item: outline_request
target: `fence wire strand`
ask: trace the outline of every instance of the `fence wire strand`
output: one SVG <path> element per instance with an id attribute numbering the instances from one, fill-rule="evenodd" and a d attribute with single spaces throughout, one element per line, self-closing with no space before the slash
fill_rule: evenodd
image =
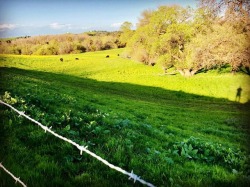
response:
<path id="1" fill-rule="evenodd" d="M 20 180 L 21 179 L 16 177 L 1 164 L 3 163 L 0 163 L 0 167 L 4 169 L 3 170 L 11 176 L 15 181 L 20 183 L 23 187 L 28 187 Z"/>
<path id="2" fill-rule="evenodd" d="M 150 187 L 154 187 L 154 185 L 140 178 L 141 177 L 133 173 L 133 169 L 130 173 L 125 170 L 110 163 L 104 159 L 92 152 L 87 149 L 87 146 L 82 146 L 76 143 L 71 140 L 64 137 L 58 134 L 51 130 L 51 126 L 49 129 L 48 127 L 43 125 L 39 122 L 24 114 L 24 112 L 18 110 L 12 106 L 0 100 L 0 103 L 10 108 L 20 115 L 24 117 L 41 127 L 45 132 L 45 133 L 48 132 L 60 139 L 61 139 L 73 145 L 78 149 L 80 150 L 80 152 L 81 156 L 83 151 L 100 161 L 111 168 L 124 174 L 129 176 L 129 180 L 130 179 L 134 180 L 134 184 L 137 180 L 138 181 L 141 183 Z"/>

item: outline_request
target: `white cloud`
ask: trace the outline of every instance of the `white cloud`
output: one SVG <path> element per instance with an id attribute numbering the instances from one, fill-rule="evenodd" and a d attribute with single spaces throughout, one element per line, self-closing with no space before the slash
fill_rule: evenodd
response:
<path id="1" fill-rule="evenodd" d="M 18 26 L 15 24 L 0 24 L 0 31 L 10 30 L 13 29 L 14 29 Z"/>
<path id="2" fill-rule="evenodd" d="M 50 26 L 50 28 L 55 29 L 61 29 L 65 28 L 69 29 L 73 28 L 71 26 L 71 24 L 62 24 L 55 22 L 56 23 L 52 23 L 48 26 Z"/>
<path id="3" fill-rule="evenodd" d="M 92 29 L 92 27 L 88 26 L 83 26 L 81 27 L 80 28 L 80 29 L 85 30 Z"/>
<path id="4" fill-rule="evenodd" d="M 124 23 L 122 22 L 119 22 L 111 24 L 111 27 L 118 28 Z"/>

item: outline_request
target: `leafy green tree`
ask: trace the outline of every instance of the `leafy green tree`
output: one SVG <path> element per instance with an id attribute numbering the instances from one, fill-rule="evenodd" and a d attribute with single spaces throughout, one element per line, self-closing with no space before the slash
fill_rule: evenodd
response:
<path id="1" fill-rule="evenodd" d="M 142 23 L 139 23 L 139 27 L 127 45 L 130 49 L 130 55 L 137 60 L 139 60 L 146 64 L 151 64 L 157 62 L 161 62 L 163 66 L 170 67 L 175 64 L 174 57 L 181 56 L 179 55 L 185 48 L 185 44 L 189 41 L 193 34 L 192 26 L 190 20 L 191 16 L 190 9 L 186 9 L 179 6 L 160 6 L 157 11 L 150 12 L 150 16 L 144 12 L 142 16 L 146 15 L 145 19 L 142 17 L 141 19 Z M 162 59 L 171 60 L 163 62 L 165 61 Z M 169 56 L 170 53 L 171 59 Z"/>
<path id="2" fill-rule="evenodd" d="M 243 70 L 249 73 L 249 60 L 250 48 L 249 44 L 250 38 L 250 33 L 247 27 L 248 20 L 246 16 L 248 11 L 246 1 L 242 4 L 238 1 L 226 1 L 201 0 L 202 6 L 195 10 L 178 6 L 161 6 L 155 11 L 147 12 L 143 12 L 142 17 L 139 21 L 137 30 L 128 42 L 128 50 L 129 56 L 146 64 L 151 64 L 155 62 L 162 64 L 165 71 L 173 67 L 185 76 L 191 76 L 203 69 L 208 70 L 214 68 L 219 68 L 230 65 L 233 72 Z M 220 10 L 214 2 L 222 3 L 226 11 L 222 17 Z M 235 18 L 232 20 L 228 14 L 229 11 L 234 11 Z"/>
<path id="3" fill-rule="evenodd" d="M 123 43 L 121 44 L 125 46 L 128 40 L 132 37 L 133 33 L 132 28 L 133 24 L 131 22 L 127 22 L 127 21 L 125 22 L 121 25 L 120 30 L 122 33 L 120 36 L 120 42 Z"/>

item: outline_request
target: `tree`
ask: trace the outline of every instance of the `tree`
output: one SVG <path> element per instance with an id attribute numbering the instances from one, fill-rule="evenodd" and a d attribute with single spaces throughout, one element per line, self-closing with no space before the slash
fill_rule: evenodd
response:
<path id="1" fill-rule="evenodd" d="M 203 35 L 203 40 L 210 44 L 210 48 L 208 51 L 208 46 L 204 46 L 199 49 L 203 49 L 203 53 L 201 50 L 199 53 L 206 56 L 207 61 L 211 62 L 211 64 L 215 64 L 215 58 L 218 67 L 221 64 L 229 64 L 231 67 L 233 72 L 241 70 L 246 71 L 246 73 L 250 74 L 249 70 L 250 64 L 250 25 L 250 1 L 248 0 L 200 0 L 200 6 L 204 11 L 204 9 L 214 13 L 214 15 L 221 15 L 221 17 L 212 23 L 215 32 L 211 32 L 208 39 Z M 216 40 L 211 39 L 215 36 Z"/>
<path id="2" fill-rule="evenodd" d="M 132 28 L 133 24 L 131 22 L 127 22 L 127 21 L 125 22 L 121 25 L 120 30 L 122 33 L 120 37 L 120 41 L 125 47 L 126 45 L 128 40 L 132 37 L 133 33 Z"/>
<path id="3" fill-rule="evenodd" d="M 216 15 L 217 15 L 223 11 L 229 11 L 232 13 L 238 14 L 239 16 L 247 18 L 249 16 L 250 12 L 250 4 L 249 0 L 199 0 L 199 7 L 200 7 L 208 9 Z"/>
<path id="4" fill-rule="evenodd" d="M 152 16 L 153 12 L 152 10 L 146 10 L 142 12 L 141 17 L 140 19 L 139 17 L 139 22 L 137 24 L 137 28 L 142 27 L 148 24 L 149 24 L 151 16 Z"/>
<path id="5" fill-rule="evenodd" d="M 29 55 L 33 54 L 44 55 L 52 55 L 63 54 L 76 53 L 80 53 L 88 51 L 92 51 L 110 49 L 117 48 L 117 46 L 124 47 L 120 43 L 119 38 L 120 32 L 115 32 L 95 31 L 95 32 L 80 34 L 73 34 L 51 35 L 42 36 L 26 37 L 18 37 L 11 40 L 3 41 L 0 42 L 0 53 L 11 54 L 22 54 Z"/>
<path id="6" fill-rule="evenodd" d="M 132 23 L 127 21 L 125 21 L 120 27 L 120 29 L 122 32 L 131 31 L 132 25 Z"/>
<path id="7" fill-rule="evenodd" d="M 202 9 L 206 10 L 211 13 L 215 16 L 217 17 L 221 15 L 222 15 L 221 20 L 221 21 L 228 22 L 235 27 L 238 27 L 239 30 L 245 32 L 250 30 L 249 26 L 250 24 L 250 1 L 248 0 L 199 0 L 199 5 Z"/>
<path id="8" fill-rule="evenodd" d="M 214 68 L 219 68 L 227 65 L 231 66 L 231 70 L 234 72 L 239 70 L 244 67 L 244 68 L 249 67 L 249 50 L 247 36 L 241 33 L 237 33 L 235 29 L 231 25 L 226 25 L 214 24 L 211 31 L 206 35 L 202 34 L 198 34 L 187 46 L 187 50 L 186 50 L 182 60 L 175 66 L 180 70 L 182 74 L 189 76 L 194 74 L 199 70 L 204 69 L 208 70 Z"/>
<path id="9" fill-rule="evenodd" d="M 140 25 L 135 32 L 135 33 L 128 43 L 128 47 L 130 48 L 130 56 L 135 59 L 141 61 L 146 64 L 152 64 L 156 62 L 161 63 L 165 67 L 171 67 L 174 63 L 174 56 L 178 56 L 178 53 L 182 52 L 185 48 L 185 44 L 189 41 L 193 34 L 193 30 L 191 27 L 190 17 L 191 19 L 190 9 L 186 9 L 182 7 L 178 6 L 160 6 L 156 11 L 148 12 L 143 12 Z M 170 54 L 172 58 L 166 57 L 166 54 Z M 172 61 L 166 62 L 162 59 L 167 59 Z M 164 56 L 167 58 L 165 58 L 160 56 Z"/>
<path id="10" fill-rule="evenodd" d="M 155 11 L 147 12 L 143 12 L 142 17 L 139 21 L 138 27 L 133 36 L 128 42 L 129 54 L 131 57 L 144 63 L 144 64 L 161 63 L 165 71 L 166 70 L 173 67 L 185 76 L 191 76 L 203 69 L 207 70 L 215 68 L 220 68 L 226 66 L 230 66 L 233 72 L 243 70 L 249 74 L 250 32 L 246 27 L 248 11 L 247 6 L 247 1 L 233 0 L 229 1 L 223 0 L 218 1 L 214 0 L 201 0 L 202 6 L 194 11 L 189 8 L 185 8 L 178 6 L 161 6 Z M 234 11 L 236 16 L 233 22 L 228 14 L 229 10 Z M 222 5 L 225 9 L 225 14 L 221 15 Z"/>

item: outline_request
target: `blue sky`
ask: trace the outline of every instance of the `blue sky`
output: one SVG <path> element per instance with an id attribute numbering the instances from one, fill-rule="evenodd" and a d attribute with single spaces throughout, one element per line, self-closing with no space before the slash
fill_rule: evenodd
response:
<path id="1" fill-rule="evenodd" d="M 24 36 L 28 35 L 32 36 L 39 35 L 69 33 L 80 33 L 93 30 L 105 30 L 110 31 L 119 30 L 120 25 L 125 21 L 129 21 L 135 25 L 143 10 L 150 9 L 157 9 L 158 6 L 163 5 L 179 4 L 185 7 L 189 5 L 195 8 L 196 0 L 177 0 L 173 1 L 169 0 L 0 0 L 0 37 Z"/>

